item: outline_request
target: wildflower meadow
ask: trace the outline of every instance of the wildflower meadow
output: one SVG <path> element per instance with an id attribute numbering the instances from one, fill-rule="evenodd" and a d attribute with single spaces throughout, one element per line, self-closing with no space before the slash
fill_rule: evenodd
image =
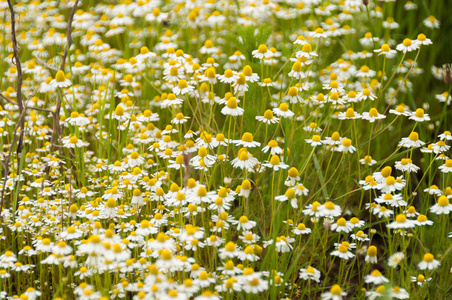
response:
<path id="1" fill-rule="evenodd" d="M 241 299 L 452 299 L 452 109 L 451 104 L 452 72 L 452 14 L 449 1 L 435 0 L 119 0 L 0 0 L 0 157 L 1 161 L 0 200 L 0 299 L 103 299 L 167 299 L 226 300 Z"/>

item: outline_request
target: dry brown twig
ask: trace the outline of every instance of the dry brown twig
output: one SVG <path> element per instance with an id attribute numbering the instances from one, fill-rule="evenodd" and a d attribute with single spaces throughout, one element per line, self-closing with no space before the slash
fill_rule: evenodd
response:
<path id="1" fill-rule="evenodd" d="M 65 64 L 71 46 L 73 41 L 72 38 L 72 21 L 78 5 L 79 0 L 76 0 L 73 7 L 70 15 L 68 20 L 67 37 L 67 42 L 65 50 L 61 60 L 60 71 L 64 71 Z M 57 103 L 55 111 L 53 117 L 53 130 L 51 140 L 51 153 L 54 149 L 54 146 L 57 142 L 60 130 L 59 125 L 60 111 L 62 103 L 62 94 L 60 88 L 60 93 L 58 93 Z"/>
<path id="2" fill-rule="evenodd" d="M 79 0 L 76 0 L 73 7 L 69 17 L 68 22 L 67 35 L 66 33 L 67 39 L 67 44 L 63 55 L 62 58 L 60 69 L 64 71 L 65 64 L 68 54 L 68 53 L 73 42 L 72 37 L 72 23 L 78 4 Z"/>
<path id="3" fill-rule="evenodd" d="M 30 106 L 24 106 L 25 110 L 29 110 L 28 109 L 39 111 L 51 113 L 53 114 L 53 111 L 52 111 L 48 109 L 36 107 Z M 2 98 L 7 102 L 13 105 L 18 105 L 18 103 L 14 102 L 13 101 L 9 99 L 1 93 L 0 92 L 0 97 Z"/>
<path id="4" fill-rule="evenodd" d="M 2 218 L 2 213 L 1 213 L 4 207 L 4 198 L 6 186 L 6 182 L 8 177 L 9 171 L 9 163 L 11 156 L 13 148 L 13 146 L 16 141 L 18 136 L 17 133 L 18 128 L 20 124 L 21 123 L 17 122 L 14 131 L 13 139 L 6 159 L 2 162 L 3 174 L 3 185 L 1 193 L 0 212 L 0 222 Z M 19 118 L 24 118 L 26 110 L 23 110 L 22 113 Z M 20 164 L 20 160 L 18 160 L 18 165 Z M 19 173 L 19 169 L 17 169 L 17 173 Z"/>
<path id="5" fill-rule="evenodd" d="M 59 69 L 52 66 L 43 61 L 36 57 L 33 58 L 35 58 L 37 63 L 55 72 L 57 72 Z"/>
<path id="6" fill-rule="evenodd" d="M 1 195 L 0 208 L 0 221 L 2 216 L 2 210 L 4 206 L 4 197 L 6 185 L 6 181 L 9 173 L 9 162 L 11 157 L 13 146 L 18 138 L 18 143 L 16 152 L 17 162 L 17 175 L 19 175 L 20 169 L 21 156 L 23 148 L 23 142 L 25 119 L 25 114 L 27 109 L 32 109 L 40 111 L 49 112 L 53 114 L 53 129 L 51 141 L 51 151 L 53 151 L 56 145 L 57 138 L 59 135 L 59 112 L 61 108 L 61 104 L 62 100 L 60 94 L 58 94 L 57 106 L 54 112 L 46 109 L 25 106 L 22 97 L 22 71 L 19 53 L 19 49 L 16 37 L 16 24 L 14 8 L 10 0 L 7 1 L 11 16 L 11 31 L 13 48 L 14 60 L 17 70 L 16 92 L 17 94 L 17 104 L 1 94 L 0 94 L 3 99 L 11 104 L 17 105 L 19 110 L 19 118 L 14 131 L 14 134 L 10 149 L 7 157 L 3 163 L 2 171 L 4 178 Z M 67 39 L 67 44 L 62 59 L 60 70 L 64 70 L 64 68 L 68 53 L 73 41 L 72 38 L 72 22 L 79 0 L 76 0 L 68 20 Z M 58 71 L 58 70 L 44 63 L 44 65 L 50 69 Z M 17 138 L 17 132 L 19 128 L 19 137 Z"/>
<path id="7" fill-rule="evenodd" d="M 11 157 L 13 146 L 17 139 L 17 129 L 20 129 L 18 140 L 17 148 L 16 152 L 17 164 L 17 176 L 20 172 L 20 166 L 21 156 L 23 148 L 23 140 L 25 121 L 25 114 L 26 110 L 22 98 L 22 71 L 19 53 L 19 48 L 16 37 L 16 27 L 15 14 L 13 6 L 10 0 L 7 0 L 8 6 L 10 11 L 11 23 L 11 31 L 13 50 L 13 56 L 17 71 L 16 91 L 17 95 L 17 104 L 19 111 L 19 118 L 14 131 L 14 134 L 10 149 L 7 157 L 3 163 L 4 182 L 1 195 L 0 210 L 0 220 L 2 216 L 2 212 L 4 205 L 4 194 L 6 186 L 6 179 L 9 173 L 9 162 Z"/>

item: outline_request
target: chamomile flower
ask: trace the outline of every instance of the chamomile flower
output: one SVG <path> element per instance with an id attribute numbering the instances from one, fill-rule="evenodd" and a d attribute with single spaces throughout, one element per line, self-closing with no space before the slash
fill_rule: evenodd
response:
<path id="1" fill-rule="evenodd" d="M 439 197 L 437 203 L 431 207 L 430 206 L 430 211 L 433 213 L 440 215 L 441 214 L 449 214 L 452 210 L 452 204 L 449 203 L 449 199 L 445 196 L 443 195 Z"/>
<path id="2" fill-rule="evenodd" d="M 395 221 L 394 221 L 387 225 L 388 228 L 393 229 L 407 229 L 415 227 L 415 225 L 414 221 L 407 219 L 406 215 L 402 214 L 398 214 L 396 217 Z"/>
<path id="3" fill-rule="evenodd" d="M 358 93 L 356 97 L 359 101 L 372 100 L 372 101 L 378 98 L 377 97 L 369 88 L 365 88 L 361 91 L 363 92 Z"/>
<path id="4" fill-rule="evenodd" d="M 364 158 L 360 159 L 360 163 L 364 165 L 368 165 L 371 166 L 375 164 L 376 162 L 377 161 L 373 159 L 372 156 L 368 155 L 367 154 Z"/>
<path id="5" fill-rule="evenodd" d="M 434 222 L 430 220 L 428 220 L 426 216 L 422 214 L 420 214 L 417 216 L 416 225 L 421 226 L 429 225 L 430 226 L 434 224 Z"/>
<path id="6" fill-rule="evenodd" d="M 370 69 L 368 66 L 364 65 L 357 71 L 355 75 L 360 78 L 370 78 L 375 76 L 376 74 L 376 72 Z"/>
<path id="7" fill-rule="evenodd" d="M 288 104 L 284 103 L 281 103 L 278 108 L 273 108 L 273 113 L 279 117 L 286 118 L 292 118 L 295 114 L 289 108 Z"/>
<path id="8" fill-rule="evenodd" d="M 352 234 L 350 237 L 355 240 L 363 242 L 371 240 L 368 237 L 368 235 L 364 233 L 364 232 L 360 230 L 361 231 L 356 232 L 356 234 Z"/>
<path id="9" fill-rule="evenodd" d="M 440 264 L 440 262 L 434 259 L 434 256 L 430 253 L 426 253 L 425 255 L 424 253 L 423 259 L 418 265 L 418 266 L 420 270 L 424 270 L 428 269 L 429 270 L 433 270 L 437 268 Z"/>
<path id="10" fill-rule="evenodd" d="M 386 118 L 386 116 L 378 113 L 377 109 L 373 108 L 372 108 L 368 111 L 370 112 L 363 112 L 362 117 L 362 119 L 367 120 L 372 123 L 378 120 Z"/>
<path id="11" fill-rule="evenodd" d="M 255 117 L 256 119 L 257 120 L 268 125 L 277 123 L 279 122 L 279 118 L 275 117 L 272 111 L 270 110 L 266 110 L 263 116 L 257 116 Z"/>
<path id="12" fill-rule="evenodd" d="M 361 115 L 353 110 L 353 108 L 349 107 L 346 112 L 340 112 L 338 115 L 338 119 L 342 120 L 347 119 L 357 119 L 361 118 Z"/>
<path id="13" fill-rule="evenodd" d="M 409 299 L 410 296 L 408 292 L 404 289 L 397 286 L 396 286 L 391 289 L 391 291 L 390 296 L 397 299 Z"/>
<path id="14" fill-rule="evenodd" d="M 403 172 L 412 172 L 416 173 L 420 168 L 414 164 L 410 158 L 404 158 L 400 161 L 397 161 L 395 164 L 395 168 Z"/>
<path id="15" fill-rule="evenodd" d="M 299 223 L 292 231 L 295 235 L 306 234 L 307 234 L 311 233 L 311 229 L 306 227 L 304 223 Z"/>
<path id="16" fill-rule="evenodd" d="M 238 74 L 237 74 L 233 71 L 230 69 L 226 69 L 223 75 L 219 75 L 218 78 L 221 81 L 219 82 L 227 83 L 231 84 L 236 82 L 238 78 Z"/>
<path id="17" fill-rule="evenodd" d="M 239 150 L 238 157 L 237 157 L 231 161 L 231 165 L 235 168 L 238 168 L 243 169 L 252 170 L 254 167 L 258 162 L 258 160 L 249 153 L 248 152 L 245 148 L 241 148 L 243 149 Z"/>
<path id="18" fill-rule="evenodd" d="M 405 38 L 402 43 L 397 45 L 396 49 L 398 49 L 396 50 L 404 53 L 409 52 L 411 52 L 416 50 L 419 48 L 419 44 L 415 42 L 408 38 Z"/>
<path id="19" fill-rule="evenodd" d="M 397 267 L 397 266 L 400 262 L 401 261 L 405 258 L 405 255 L 401 252 L 396 252 L 389 257 L 388 262 L 388 266 L 392 267 L 393 268 Z"/>
<path id="20" fill-rule="evenodd" d="M 60 70 L 56 73 L 55 78 L 50 83 L 52 86 L 60 88 L 65 88 L 71 86 L 72 84 L 70 80 L 66 78 L 66 76 L 64 72 Z"/>
<path id="21" fill-rule="evenodd" d="M 89 145 L 89 143 L 85 142 L 82 141 L 84 140 L 79 139 L 75 136 L 67 136 L 69 137 L 64 137 L 62 141 L 63 141 L 63 145 L 68 148 L 79 148 L 84 147 Z"/>
<path id="22" fill-rule="evenodd" d="M 299 271 L 299 278 L 303 279 L 304 280 L 313 280 L 317 282 L 320 282 L 321 272 L 311 266 L 310 266 L 306 268 L 301 268 Z"/>
<path id="23" fill-rule="evenodd" d="M 388 44 L 383 44 L 380 49 L 373 50 L 375 51 L 373 52 L 378 53 L 378 55 L 383 55 L 387 58 L 390 59 L 394 57 L 397 52 L 396 50 L 392 50 Z"/>
<path id="24" fill-rule="evenodd" d="M 239 116 L 243 115 L 244 109 L 243 109 L 239 107 L 237 101 L 235 97 L 231 97 L 227 102 L 226 106 L 222 108 L 221 113 L 225 115 L 235 116 Z"/>
<path id="25" fill-rule="evenodd" d="M 267 87 L 273 87 L 277 84 L 274 82 L 273 82 L 271 78 L 265 78 L 263 82 L 257 83 L 260 85 L 258 86 Z"/>
<path id="26" fill-rule="evenodd" d="M 306 76 L 305 72 L 302 71 L 302 65 L 300 61 L 298 60 L 292 65 L 292 68 L 290 72 L 288 74 L 289 77 L 292 77 L 299 80 L 299 79 L 303 79 L 307 77 Z M 301 57 L 298 59 L 302 58 L 303 58 L 307 59 L 305 57 Z"/>
<path id="27" fill-rule="evenodd" d="M 319 210 L 322 216 L 327 217 L 337 217 L 341 215 L 342 211 L 341 207 L 339 205 L 335 204 L 331 201 L 327 201 L 327 202 L 319 207 Z"/>
<path id="28" fill-rule="evenodd" d="M 452 172 L 452 159 L 447 159 L 444 164 L 437 168 L 441 171 L 441 172 L 446 173 Z"/>
<path id="29" fill-rule="evenodd" d="M 406 116 L 410 116 L 411 114 L 410 110 L 409 109 L 406 105 L 402 105 L 402 104 L 398 106 L 397 105 L 396 109 L 390 109 L 389 112 L 393 114 Z"/>
<path id="30" fill-rule="evenodd" d="M 79 113 L 75 111 L 71 113 L 71 115 L 67 120 L 68 123 L 72 125 L 81 126 L 89 125 L 90 121 L 88 118 L 86 118 L 84 114 L 79 114 Z"/>
<path id="31" fill-rule="evenodd" d="M 320 136 L 318 135 L 313 135 L 311 139 L 305 139 L 306 143 L 310 144 L 313 147 L 319 146 L 323 144 Z"/>
<path id="32" fill-rule="evenodd" d="M 448 141 L 452 140 L 452 135 L 450 131 L 445 131 L 441 134 L 437 136 L 442 140 L 444 140 Z"/>
<path id="33" fill-rule="evenodd" d="M 338 284 L 336 284 L 332 286 L 330 290 L 321 294 L 322 300 L 340 300 L 347 295 Z"/>
<path id="34" fill-rule="evenodd" d="M 415 283 L 419 286 L 423 286 L 424 284 L 428 284 L 428 282 L 432 280 L 431 276 L 426 278 L 423 274 L 419 274 L 418 276 L 411 276 L 411 281 Z"/>
<path id="35" fill-rule="evenodd" d="M 261 293 L 266 290 L 268 289 L 268 281 L 263 279 L 261 273 L 259 272 L 255 272 L 250 268 L 248 268 L 244 270 L 243 275 L 239 278 L 240 282 L 242 282 L 242 290 L 248 293 L 255 294 Z"/>
<path id="36" fill-rule="evenodd" d="M 423 22 L 424 25 L 429 28 L 436 29 L 440 27 L 440 23 L 433 15 L 431 16 L 430 16 L 426 19 Z"/>
<path id="37" fill-rule="evenodd" d="M 381 274 L 381 272 L 377 270 L 373 270 L 370 275 L 366 275 L 364 279 L 366 283 L 371 284 L 377 284 L 375 285 L 383 284 L 389 282 L 389 280 Z"/>
<path id="38" fill-rule="evenodd" d="M 416 148 L 421 146 L 425 144 L 425 142 L 424 142 L 419 139 L 419 135 L 418 133 L 413 131 L 413 132 L 410 133 L 409 137 L 405 138 L 401 138 L 403 139 L 399 142 L 399 146 L 401 147 L 412 148 Z"/>
<path id="39" fill-rule="evenodd" d="M 258 49 L 252 51 L 252 54 L 254 58 L 263 59 L 272 57 L 272 52 L 269 50 L 268 49 L 266 45 L 262 44 L 260 45 L 259 45 Z"/>
<path id="40" fill-rule="evenodd" d="M 331 230 L 338 232 L 343 232 L 347 233 L 351 231 L 352 229 L 349 225 L 345 219 L 346 218 L 339 218 L 336 223 L 331 226 Z"/>
<path id="41" fill-rule="evenodd" d="M 245 132 L 242 136 L 241 140 L 232 141 L 238 146 L 241 146 L 249 148 L 259 147 L 260 145 L 260 143 L 256 141 L 253 140 L 253 136 L 251 133 L 247 132 Z"/>
<path id="42" fill-rule="evenodd" d="M 344 138 L 342 141 L 341 145 L 339 145 L 335 151 L 342 152 L 347 152 L 352 153 L 356 151 L 356 148 L 351 144 L 351 140 L 347 138 Z"/>
<path id="43" fill-rule="evenodd" d="M 304 45 L 303 43 L 302 49 L 301 51 L 297 51 L 296 53 L 296 57 L 298 58 L 300 57 L 304 57 L 308 59 L 314 58 L 318 56 L 318 54 L 314 51 L 312 49 L 312 45 L 309 43 L 305 43 Z"/>
<path id="44" fill-rule="evenodd" d="M 425 34 L 422 34 L 422 33 L 417 36 L 416 43 L 418 43 L 420 45 L 431 45 L 432 43 L 433 42 L 424 35 Z"/>
<path id="45" fill-rule="evenodd" d="M 290 166 L 281 161 L 280 157 L 277 155 L 273 155 L 269 161 L 262 165 L 268 168 L 272 169 L 275 171 L 277 171 L 281 169 L 286 169 Z"/>
<path id="46" fill-rule="evenodd" d="M 414 120 L 418 122 L 429 121 L 430 119 L 429 115 L 424 113 L 424 111 L 422 108 L 419 108 L 408 118 Z"/>

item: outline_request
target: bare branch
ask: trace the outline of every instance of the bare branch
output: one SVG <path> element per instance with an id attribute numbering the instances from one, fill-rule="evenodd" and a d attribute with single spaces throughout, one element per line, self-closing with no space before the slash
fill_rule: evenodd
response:
<path id="1" fill-rule="evenodd" d="M 9 164 L 11 157 L 14 144 L 15 143 L 18 136 L 17 134 L 17 130 L 21 124 L 18 122 L 15 127 L 14 130 L 13 140 L 12 140 L 8 155 L 5 159 L 3 163 L 3 185 L 1 193 L 0 212 L 0 221 L 2 218 L 2 213 L 1 213 L 4 207 L 4 198 L 6 186 L 6 182 L 8 177 L 9 171 Z M 26 110 L 23 110 L 19 118 L 20 121 L 20 119 L 24 119 Z M 20 136 L 24 137 L 23 136 L 23 132 L 22 131 Z M 16 171 L 19 172 L 19 169 Z M 19 161 L 18 164 L 20 163 Z"/>
<path id="2" fill-rule="evenodd" d="M 54 112 L 52 110 L 41 108 L 29 106 L 26 106 L 26 109 L 29 109 L 39 111 L 45 112 L 53 114 Z"/>
<path id="3" fill-rule="evenodd" d="M 16 152 L 17 164 L 17 168 L 16 172 L 18 176 L 20 173 L 20 166 L 21 158 L 23 147 L 23 141 L 25 121 L 25 116 L 26 110 L 23 102 L 22 95 L 22 79 L 23 81 L 22 71 L 19 53 L 19 48 L 16 37 L 16 25 L 15 14 L 13 6 L 11 0 L 7 0 L 10 12 L 11 18 L 11 31 L 13 50 L 14 57 L 15 63 L 17 69 L 16 92 L 17 96 L 17 103 L 19 110 L 20 115 L 18 121 L 16 125 L 19 129 L 19 134 L 17 147 Z M 9 172 L 9 162 L 14 142 L 9 151 L 8 158 L 5 163 L 4 168 L 5 179 L 4 182 L 6 182 L 6 177 Z M 0 212 L 3 207 L 4 203 L 4 194 L 5 186 L 3 186 L 1 197 Z M 17 127 L 14 133 L 13 142 L 17 137 Z"/>
<path id="4" fill-rule="evenodd" d="M 18 105 L 18 103 L 14 102 L 13 101 L 9 99 L 1 93 L 0 92 L 0 97 L 4 99 L 4 100 L 10 104 L 14 105 Z"/>
<path id="5" fill-rule="evenodd" d="M 50 65 L 36 57 L 33 57 L 36 59 L 37 63 L 53 71 L 58 72 L 56 71 L 60 70 Z"/>
<path id="6" fill-rule="evenodd" d="M 53 114 L 53 111 L 48 109 L 35 107 L 31 106 L 25 106 L 26 111 L 27 110 L 29 109 L 39 111 L 51 113 Z M 10 104 L 14 105 L 18 105 L 18 103 L 14 102 L 13 101 L 9 99 L 1 93 L 0 92 L 0 97 L 4 99 L 4 100 Z"/>
<path id="7" fill-rule="evenodd" d="M 22 95 L 21 93 L 22 83 L 22 71 L 20 59 L 19 54 L 19 49 L 16 37 L 16 31 L 15 14 L 14 9 L 10 0 L 7 0 L 9 8 L 11 15 L 11 30 L 13 49 L 14 57 L 18 75 L 16 84 L 18 105 L 21 113 L 23 109 Z"/>
<path id="8" fill-rule="evenodd" d="M 60 130 L 59 125 L 59 116 L 60 110 L 62 103 L 61 89 L 59 89 L 60 93 L 58 93 L 57 103 L 55 111 L 53 115 L 53 130 L 51 138 L 51 151 L 53 151 L 57 142 Z M 73 7 L 70 15 L 68 20 L 67 37 L 67 43 L 62 59 L 61 63 L 60 70 L 64 71 L 65 64 L 68 53 L 73 41 L 72 38 L 72 21 L 78 5 L 79 0 L 76 0 Z M 46 170 L 49 171 L 49 169 Z"/>
<path id="9" fill-rule="evenodd" d="M 68 20 L 67 37 L 67 44 L 63 55 L 62 58 L 60 69 L 64 71 L 64 70 L 66 59 L 68 55 L 69 50 L 73 42 L 72 37 L 72 24 L 73 18 L 75 14 L 78 4 L 79 0 L 76 0 Z"/>

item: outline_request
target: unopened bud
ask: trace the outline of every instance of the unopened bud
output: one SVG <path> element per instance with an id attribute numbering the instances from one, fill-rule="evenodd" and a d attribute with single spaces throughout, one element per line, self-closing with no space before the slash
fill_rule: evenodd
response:
<path id="1" fill-rule="evenodd" d="M 327 219 L 325 219 L 323 223 L 324 228 L 326 231 L 330 231 L 331 227 L 331 220 Z"/>

